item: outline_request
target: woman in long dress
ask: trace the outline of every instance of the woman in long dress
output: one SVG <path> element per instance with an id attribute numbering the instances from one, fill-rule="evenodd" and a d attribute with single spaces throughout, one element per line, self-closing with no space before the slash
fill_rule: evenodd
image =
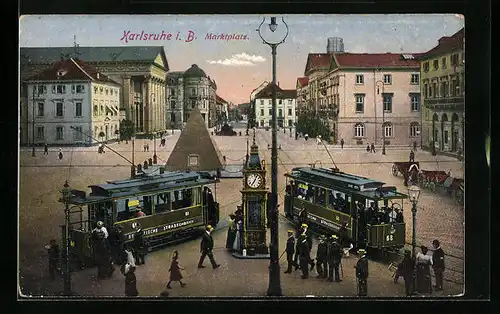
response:
<path id="1" fill-rule="evenodd" d="M 181 281 L 183 277 L 180 271 L 185 269 L 179 264 L 178 259 L 178 251 L 174 251 L 169 271 L 170 271 L 170 279 L 166 286 L 168 289 L 172 289 L 171 285 L 170 285 L 172 281 L 178 281 L 183 288 L 186 284 Z"/>
<path id="2" fill-rule="evenodd" d="M 417 269 L 417 291 L 420 293 L 432 293 L 432 284 L 431 280 L 430 267 L 432 264 L 432 259 L 430 255 L 427 255 L 428 249 L 426 246 L 421 246 L 421 252 L 417 253 L 416 257 Z"/>
<path id="3" fill-rule="evenodd" d="M 230 251 L 233 249 L 233 245 L 235 240 L 237 230 L 236 229 L 236 225 L 235 221 L 236 217 L 234 214 L 230 214 L 229 217 L 229 226 L 227 235 L 226 248 L 229 252 Z"/>
<path id="4" fill-rule="evenodd" d="M 242 222 L 243 221 L 239 220 L 236 227 L 236 236 L 233 245 L 233 250 L 237 252 L 241 252 L 241 240 L 242 234 L 241 236 L 242 230 Z"/>

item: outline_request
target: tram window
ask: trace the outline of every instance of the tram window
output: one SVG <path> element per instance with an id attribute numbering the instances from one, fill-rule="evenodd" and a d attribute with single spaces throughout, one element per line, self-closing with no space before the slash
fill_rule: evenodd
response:
<path id="1" fill-rule="evenodd" d="M 192 204 L 193 206 L 202 204 L 201 203 L 201 188 L 199 187 L 197 187 L 192 189 Z"/>
<path id="2" fill-rule="evenodd" d="M 296 190 L 295 188 L 294 194 L 298 197 L 297 198 L 301 199 L 305 199 L 307 194 L 308 188 L 309 187 L 305 184 L 303 183 L 299 183 L 295 185 Z"/>
<path id="3" fill-rule="evenodd" d="M 306 192 L 306 196 L 305 196 L 307 201 L 312 202 L 314 201 L 315 187 L 309 186 L 309 187 Z"/>
<path id="4" fill-rule="evenodd" d="M 315 190 L 314 201 L 316 204 L 325 205 L 326 198 L 326 194 L 325 189 L 318 187 L 316 187 Z"/>
<path id="5" fill-rule="evenodd" d="M 172 204 L 172 210 L 180 209 L 180 208 L 184 207 L 183 200 L 183 194 L 181 190 L 177 190 L 173 192 L 173 198 L 174 200 Z"/>
<path id="6" fill-rule="evenodd" d="M 182 205 L 183 203 L 183 207 L 189 207 L 193 205 L 192 189 L 190 188 L 182 190 L 182 196 L 183 200 Z"/>
<path id="7" fill-rule="evenodd" d="M 333 209 L 337 206 L 334 205 L 336 205 L 335 200 L 336 202 L 335 196 L 335 192 L 330 190 L 328 194 L 328 207 Z"/>
<path id="8" fill-rule="evenodd" d="M 156 195 L 155 213 L 160 213 L 165 212 L 168 210 L 170 210 L 171 202 L 171 196 L 169 192 L 165 192 L 167 193 L 163 193 Z"/>
<path id="9" fill-rule="evenodd" d="M 142 199 L 142 210 L 147 216 L 152 214 L 152 196 L 143 196 Z"/>
<path id="10" fill-rule="evenodd" d="M 90 223 L 95 223 L 98 221 L 102 221 L 106 226 L 110 226 L 113 222 L 112 217 L 112 203 L 110 202 L 105 202 L 101 203 L 98 203 L 93 205 L 94 215 L 95 213 L 95 221 Z"/>

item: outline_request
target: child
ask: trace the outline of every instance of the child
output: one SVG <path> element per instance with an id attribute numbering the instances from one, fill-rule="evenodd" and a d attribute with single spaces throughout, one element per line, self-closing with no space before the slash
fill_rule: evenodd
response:
<path id="1" fill-rule="evenodd" d="M 169 270 L 170 272 L 170 279 L 168 283 L 167 284 L 167 289 L 172 289 L 170 285 L 172 281 L 179 281 L 181 286 L 182 287 L 183 287 L 187 284 L 183 283 L 182 283 L 181 279 L 183 278 L 181 273 L 180 270 L 184 270 L 184 268 L 183 267 L 179 265 L 178 258 L 178 252 L 177 250 L 173 252 L 172 262 Z"/>

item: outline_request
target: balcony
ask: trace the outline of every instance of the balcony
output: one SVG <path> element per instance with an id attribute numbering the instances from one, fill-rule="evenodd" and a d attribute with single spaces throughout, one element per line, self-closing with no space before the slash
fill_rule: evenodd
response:
<path id="1" fill-rule="evenodd" d="M 455 96 L 453 97 L 439 98 L 435 98 L 425 99 L 424 102 L 426 107 L 430 108 L 451 109 L 457 109 L 464 108 L 464 96 Z"/>

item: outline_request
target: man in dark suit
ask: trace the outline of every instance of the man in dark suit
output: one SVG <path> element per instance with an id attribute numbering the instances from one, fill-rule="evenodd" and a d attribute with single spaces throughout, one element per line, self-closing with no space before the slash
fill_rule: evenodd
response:
<path id="1" fill-rule="evenodd" d="M 368 261 L 366 257 L 366 251 L 363 249 L 359 249 L 358 252 L 360 258 L 354 267 L 356 270 L 356 276 L 358 287 L 358 296 L 367 296 L 367 290 L 368 268 Z"/>
<path id="2" fill-rule="evenodd" d="M 208 256 L 212 265 L 213 269 L 217 269 L 220 265 L 216 263 L 214 259 L 213 254 L 212 252 L 214 243 L 211 234 L 212 230 L 213 232 L 213 227 L 209 225 L 208 225 L 204 234 L 203 235 L 201 243 L 201 250 L 200 248 L 201 256 L 198 264 L 198 268 L 204 268 L 203 263 L 205 259 L 206 256 Z"/>
<path id="3" fill-rule="evenodd" d="M 292 230 L 288 230 L 288 237 L 286 247 L 287 262 L 288 264 L 287 270 L 283 273 L 291 273 L 292 271 L 292 267 L 295 263 L 293 257 L 294 257 L 295 249 L 295 244 L 294 231 Z"/>
<path id="4" fill-rule="evenodd" d="M 302 275 L 301 277 L 302 279 L 306 279 L 308 278 L 309 274 L 308 264 L 311 259 L 310 258 L 309 252 L 310 252 L 309 246 L 305 235 L 303 233 L 299 238 L 298 242 L 300 243 L 299 256 L 299 264 L 302 271 Z"/>
<path id="5" fill-rule="evenodd" d="M 436 281 L 435 290 L 438 291 L 443 290 L 443 275 L 445 267 L 444 260 L 444 252 L 441 248 L 440 246 L 440 242 L 437 240 L 433 240 L 432 245 L 433 243 L 434 251 L 432 257 L 432 263 L 435 275 Z"/>

